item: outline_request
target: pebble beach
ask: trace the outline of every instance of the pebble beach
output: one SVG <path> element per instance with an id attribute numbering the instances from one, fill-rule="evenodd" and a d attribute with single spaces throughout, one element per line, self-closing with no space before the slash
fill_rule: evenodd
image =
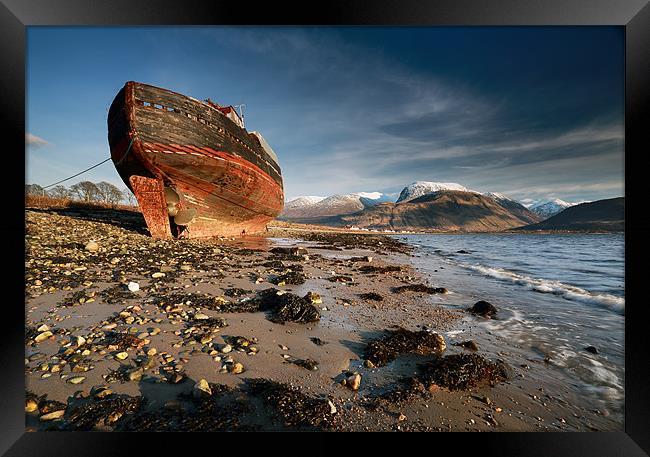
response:
<path id="1" fill-rule="evenodd" d="M 491 343 L 491 336 L 478 324 L 498 314 L 499 303 L 449 304 L 445 298 L 455 285 L 413 268 L 414 248 L 391 237 L 277 224 L 262 236 L 200 240 L 152 240 L 140 212 L 93 208 L 26 208 L 25 328 L 26 430 L 172 431 L 579 431 L 623 429 L 621 420 L 580 400 L 573 391 L 551 376 L 543 360 L 519 359 Z"/>

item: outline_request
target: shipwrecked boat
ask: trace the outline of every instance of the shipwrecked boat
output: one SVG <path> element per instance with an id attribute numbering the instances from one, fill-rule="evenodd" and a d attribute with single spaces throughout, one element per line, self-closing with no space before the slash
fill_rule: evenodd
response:
<path id="1" fill-rule="evenodd" d="M 121 178 L 135 195 L 151 235 L 155 238 L 189 238 L 239 235 L 263 231 L 267 223 L 282 211 L 284 199 L 283 182 L 277 156 L 260 133 L 246 131 L 242 114 L 232 106 L 221 106 L 209 99 L 204 102 L 172 91 L 129 80 L 118 93 L 112 103 L 108 115 L 108 138 L 112 159 Z"/>

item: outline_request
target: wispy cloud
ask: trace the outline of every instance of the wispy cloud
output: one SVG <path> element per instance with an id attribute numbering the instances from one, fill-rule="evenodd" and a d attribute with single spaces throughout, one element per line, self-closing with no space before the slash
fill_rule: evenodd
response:
<path id="1" fill-rule="evenodd" d="M 47 145 L 51 144 L 50 143 L 44 139 L 30 133 L 26 133 L 25 136 L 25 140 L 27 145 L 31 147 L 39 147 Z"/>

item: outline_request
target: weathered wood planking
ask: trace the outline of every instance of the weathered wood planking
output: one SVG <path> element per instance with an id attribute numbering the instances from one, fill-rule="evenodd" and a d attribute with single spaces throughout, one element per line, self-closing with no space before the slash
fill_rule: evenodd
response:
<path id="1" fill-rule="evenodd" d="M 179 196 L 178 209 L 191 209 L 197 216 L 179 227 L 170 216 L 169 221 L 171 232 L 182 237 L 196 237 L 220 235 L 228 236 L 263 230 L 266 223 L 281 212 L 284 199 L 282 178 L 278 164 L 261 145 L 258 138 L 236 124 L 220 111 L 200 101 L 162 89 L 129 81 L 117 95 L 109 111 L 108 121 L 111 155 L 121 177 L 132 188 L 132 176 L 152 177 L 161 186 L 169 186 L 176 190 Z M 145 218 L 153 237 L 165 237 L 169 232 L 164 229 L 159 214 L 166 214 L 167 207 L 160 191 L 155 198 L 150 198 L 140 191 L 139 203 L 149 214 Z M 131 152 L 126 153 L 132 143 Z"/>

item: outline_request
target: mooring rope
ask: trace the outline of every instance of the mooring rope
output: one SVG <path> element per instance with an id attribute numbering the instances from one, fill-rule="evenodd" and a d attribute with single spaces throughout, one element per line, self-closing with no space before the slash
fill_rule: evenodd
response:
<path id="1" fill-rule="evenodd" d="M 62 180 L 44 187 L 42 188 L 45 189 L 54 186 L 69 180 L 80 175 L 89 171 L 101 165 L 112 159 L 110 157 L 78 173 Z M 120 164 L 125 159 L 128 154 L 135 139 L 135 135 L 131 140 L 129 145 L 125 153 L 121 159 L 115 164 L 116 166 Z"/>

